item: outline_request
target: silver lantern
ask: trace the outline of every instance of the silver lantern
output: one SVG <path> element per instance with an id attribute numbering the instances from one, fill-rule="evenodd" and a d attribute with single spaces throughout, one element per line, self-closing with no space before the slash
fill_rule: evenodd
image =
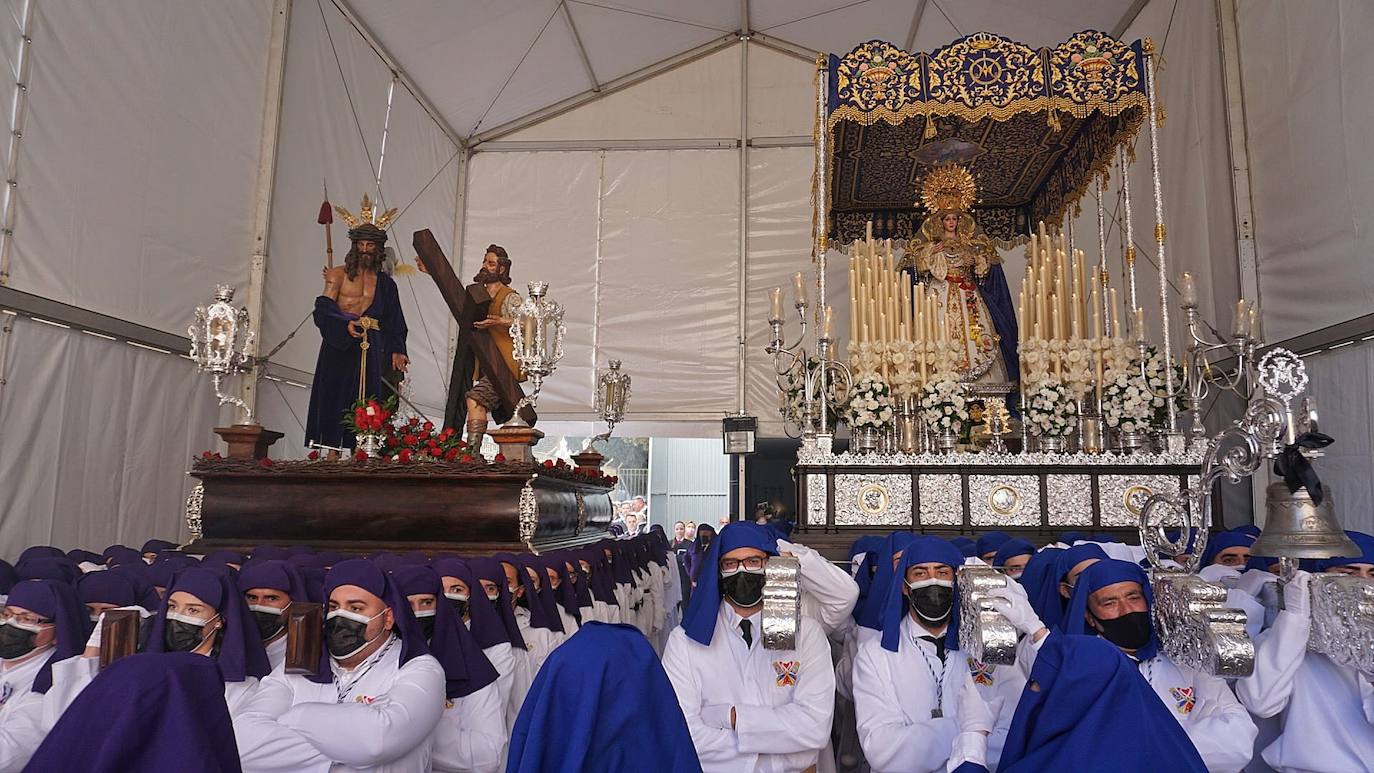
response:
<path id="1" fill-rule="evenodd" d="M 504 425 L 508 427 L 528 426 L 520 414 L 524 406 L 535 406 L 544 379 L 552 373 L 563 356 L 562 342 L 566 331 L 562 324 L 564 310 L 560 303 L 547 299 L 548 282 L 533 281 L 528 283 L 528 295 L 517 310 L 510 329 L 514 357 L 532 383 L 532 392 L 516 405 L 512 418 Z"/>
<path id="2" fill-rule="evenodd" d="M 607 431 L 589 440 L 588 449 L 597 441 L 608 440 L 614 430 L 614 426 L 623 420 L 631 391 L 631 378 L 629 374 L 621 370 L 622 362 L 616 359 L 610 359 L 607 369 L 598 373 L 594 397 L 594 410 L 607 426 Z"/>
<path id="3" fill-rule="evenodd" d="M 195 308 L 195 322 L 187 329 L 191 344 L 190 357 L 195 363 L 198 371 L 211 373 L 215 393 L 220 405 L 231 404 L 237 405 L 242 414 L 241 424 L 248 425 L 255 424 L 251 409 L 241 398 L 223 393 L 222 382 L 228 376 L 253 371 L 255 361 L 252 353 L 255 334 L 251 329 L 247 309 L 243 307 L 235 308 L 232 304 L 234 288 L 228 285 L 216 285 L 215 300 L 209 305 Z"/>

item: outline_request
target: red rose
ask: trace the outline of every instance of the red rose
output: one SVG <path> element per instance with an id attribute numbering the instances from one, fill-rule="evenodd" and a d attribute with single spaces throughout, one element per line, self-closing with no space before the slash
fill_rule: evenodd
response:
<path id="1" fill-rule="evenodd" d="M 436 446 L 432 446 L 429 450 L 429 454 L 433 457 L 437 458 L 443 456 L 443 450 Z"/>
<path id="2" fill-rule="evenodd" d="M 318 450 L 311 450 L 308 454 L 307 458 L 312 461 L 318 460 L 320 456 Z"/>
<path id="3" fill-rule="evenodd" d="M 260 465 L 265 468 L 271 468 L 274 463 L 270 458 L 265 457 L 260 460 Z"/>
<path id="4" fill-rule="evenodd" d="M 419 425 L 419 421 L 418 417 L 412 417 L 408 420 L 407 425 L 409 427 L 415 427 Z"/>
<path id="5" fill-rule="evenodd" d="M 454 432 L 453 427 L 447 427 L 441 433 L 440 437 L 445 440 L 453 436 Z"/>
<path id="6" fill-rule="evenodd" d="M 407 434 L 402 437 L 402 441 L 405 445 L 412 446 L 417 444 L 417 439 L 415 435 L 411 434 Z"/>
<path id="7" fill-rule="evenodd" d="M 551 469 L 555 466 L 553 460 L 544 460 L 543 467 Z"/>
<path id="8" fill-rule="evenodd" d="M 501 453 L 497 453 L 494 458 L 494 462 L 506 462 L 506 457 Z"/>
<path id="9" fill-rule="evenodd" d="M 354 456 L 355 460 L 360 461 L 364 461 L 368 458 L 367 454 L 363 451 L 360 450 L 355 452 Z"/>
<path id="10" fill-rule="evenodd" d="M 444 453 L 444 459 L 451 461 L 457 458 L 459 453 L 459 449 L 453 448 Z"/>
<path id="11" fill-rule="evenodd" d="M 435 426 L 429 421 L 425 421 L 421 428 L 427 433 L 432 432 Z"/>
<path id="12" fill-rule="evenodd" d="M 207 450 L 201 453 L 202 458 L 207 460 L 212 458 L 212 451 Z"/>
<path id="13" fill-rule="evenodd" d="M 412 461 L 412 452 L 408 449 L 404 449 L 399 452 L 398 456 L 398 460 L 404 463 Z"/>
<path id="14" fill-rule="evenodd" d="M 469 463 L 473 461 L 474 457 L 469 454 L 465 454 L 461 457 L 461 461 L 465 463 Z"/>

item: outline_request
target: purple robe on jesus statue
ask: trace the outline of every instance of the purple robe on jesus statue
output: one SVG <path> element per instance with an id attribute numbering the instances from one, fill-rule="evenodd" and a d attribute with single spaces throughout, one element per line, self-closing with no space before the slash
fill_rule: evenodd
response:
<path id="1" fill-rule="evenodd" d="M 346 413 L 358 398 L 361 340 L 350 335 L 347 324 L 360 316 L 342 311 L 335 300 L 322 295 L 316 298 L 313 318 L 322 338 L 313 380 L 304 438 L 308 447 L 312 440 L 325 446 L 354 448 L 355 440 L 345 427 L 343 421 Z M 406 354 L 407 327 L 396 283 L 388 274 L 379 271 L 372 302 L 363 315 L 377 320 L 380 329 L 367 331 L 368 348 L 364 396 L 382 399 L 384 386 L 381 374 L 390 369 L 392 354 Z"/>

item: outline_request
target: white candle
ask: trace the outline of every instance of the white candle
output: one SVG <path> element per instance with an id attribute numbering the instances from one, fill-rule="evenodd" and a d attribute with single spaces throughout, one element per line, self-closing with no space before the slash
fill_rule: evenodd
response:
<path id="1" fill-rule="evenodd" d="M 776 287 L 769 290 L 770 302 L 770 314 L 769 321 L 782 321 L 781 289 Z"/>
<path id="2" fill-rule="evenodd" d="M 802 306 L 806 306 L 808 302 L 806 289 L 802 273 L 798 272 L 793 275 L 793 279 L 796 303 Z"/>
<path id="3" fill-rule="evenodd" d="M 1181 290 L 1182 299 L 1184 307 L 1196 307 L 1198 304 L 1198 297 L 1196 285 L 1193 275 L 1189 272 L 1182 273 Z"/>
<path id="4" fill-rule="evenodd" d="M 825 305 L 823 319 L 823 332 L 822 337 L 826 339 L 833 339 L 833 308 Z"/>

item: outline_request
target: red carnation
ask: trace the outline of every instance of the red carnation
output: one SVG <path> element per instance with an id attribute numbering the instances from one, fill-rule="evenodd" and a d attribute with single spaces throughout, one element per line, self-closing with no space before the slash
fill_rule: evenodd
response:
<path id="1" fill-rule="evenodd" d="M 552 469 L 555 466 L 553 460 L 545 460 L 542 465 L 546 468 Z"/>
<path id="2" fill-rule="evenodd" d="M 429 454 L 433 457 L 437 458 L 443 456 L 443 450 L 436 446 L 432 446 L 429 450 Z"/>
<path id="3" fill-rule="evenodd" d="M 402 437 L 402 442 L 407 445 L 412 446 L 416 445 L 418 441 L 416 436 L 412 434 L 407 434 Z"/>
<path id="4" fill-rule="evenodd" d="M 202 458 L 207 460 L 212 458 L 212 451 L 207 450 L 202 453 Z"/>
<path id="5" fill-rule="evenodd" d="M 435 426 L 429 421 L 425 421 L 421 428 L 427 433 L 432 432 Z"/>
<path id="6" fill-rule="evenodd" d="M 469 454 L 464 454 L 461 459 L 462 462 L 469 463 L 473 461 L 474 457 Z"/>
<path id="7" fill-rule="evenodd" d="M 494 458 L 494 462 L 506 462 L 506 457 L 501 453 L 497 453 Z"/>
<path id="8" fill-rule="evenodd" d="M 451 461 L 457 458 L 459 453 L 459 449 L 453 448 L 445 452 L 444 455 L 445 460 Z"/>
<path id="9" fill-rule="evenodd" d="M 441 436 L 440 434 L 441 439 L 447 439 L 453 436 L 454 432 L 453 427 L 447 427 L 442 431 Z"/>
<path id="10" fill-rule="evenodd" d="M 398 461 L 405 463 L 412 461 L 412 452 L 408 449 L 402 449 L 398 455 Z"/>
<path id="11" fill-rule="evenodd" d="M 307 457 L 309 460 L 314 461 L 319 459 L 319 452 L 316 450 L 312 450 L 308 453 Z"/>
<path id="12" fill-rule="evenodd" d="M 262 467 L 267 468 L 271 468 L 274 463 L 270 458 L 264 457 L 259 462 Z"/>
<path id="13" fill-rule="evenodd" d="M 355 452 L 354 456 L 355 460 L 360 461 L 365 461 L 368 457 L 366 452 L 360 450 Z"/>
<path id="14" fill-rule="evenodd" d="M 407 425 L 409 427 L 414 427 L 418 426 L 419 422 L 418 417 L 412 417 L 408 420 Z"/>

